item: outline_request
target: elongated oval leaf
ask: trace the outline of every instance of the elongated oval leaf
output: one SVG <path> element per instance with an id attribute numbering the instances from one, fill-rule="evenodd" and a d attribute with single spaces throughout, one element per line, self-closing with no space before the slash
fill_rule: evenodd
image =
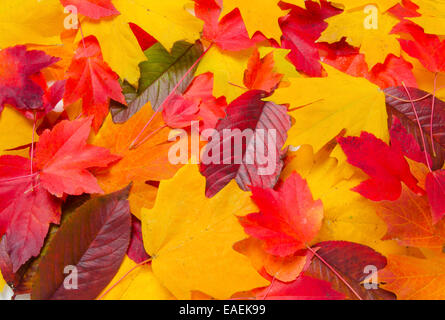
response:
<path id="1" fill-rule="evenodd" d="M 313 248 L 319 248 L 316 252 L 318 256 L 314 256 L 312 261 L 308 268 L 303 274 L 330 282 L 333 289 L 344 294 L 349 299 L 358 299 L 357 295 L 364 300 L 392 300 L 396 297 L 391 293 L 380 288 L 372 289 L 366 289 L 361 283 L 369 274 L 366 270 L 367 266 L 375 267 L 375 271 L 382 269 L 386 266 L 387 261 L 386 258 L 371 248 L 360 244 L 344 241 L 329 241 L 316 244 Z M 334 269 L 336 273 L 331 270 Z"/>
<path id="2" fill-rule="evenodd" d="M 266 188 L 272 188 L 276 183 L 283 165 L 281 158 L 281 150 L 287 138 L 287 133 L 292 123 L 285 107 L 271 102 L 266 102 L 261 99 L 267 96 L 266 91 L 254 90 L 245 93 L 231 103 L 227 108 L 227 116 L 218 122 L 216 129 L 218 134 L 210 138 L 211 142 L 206 145 L 204 152 L 208 159 L 202 159 L 200 170 L 202 175 L 206 177 L 206 197 L 212 197 L 234 178 L 238 184 L 243 190 L 249 190 L 250 186 Z"/>
<path id="3" fill-rule="evenodd" d="M 114 101 L 111 106 L 111 111 L 114 123 L 122 123 L 126 121 L 149 101 L 153 109 L 156 110 L 162 104 L 169 94 L 188 70 L 203 52 L 202 45 L 198 43 L 192 44 L 183 41 L 175 42 L 170 54 L 161 44 L 157 43 L 145 51 L 148 60 L 141 63 L 140 66 L 141 77 L 139 81 L 139 86 L 137 90 L 125 81 L 122 86 L 128 106 L 124 106 Z M 196 66 L 185 78 L 178 87 L 177 92 L 183 93 L 193 78 L 194 73 Z"/>
<path id="4" fill-rule="evenodd" d="M 431 119 L 433 96 L 422 90 L 414 88 L 407 88 L 414 103 L 409 102 L 410 99 L 404 87 L 392 87 L 385 89 L 387 110 L 391 120 L 391 114 L 396 116 L 409 133 L 413 135 L 423 151 L 424 147 L 419 126 L 417 122 L 415 113 L 413 109 L 413 104 L 418 115 L 423 134 L 425 138 L 426 149 L 432 158 L 433 162 L 432 164 L 433 170 L 442 168 L 445 157 L 445 102 L 439 99 L 435 98 L 434 104 L 433 131 L 433 141 L 435 148 L 435 154 L 433 151 L 431 141 Z M 391 121 L 389 121 L 389 125 L 391 125 Z"/>
<path id="5" fill-rule="evenodd" d="M 67 300 L 94 299 L 107 285 L 112 279 L 118 270 L 124 257 L 130 241 L 131 219 L 128 201 L 129 187 L 120 191 L 90 200 L 78 208 L 62 225 L 55 235 L 40 263 L 38 272 L 34 278 L 32 290 L 32 299 L 63 299 Z M 65 277 L 68 276 L 67 270 L 76 270 L 77 278 L 77 289 L 64 286 Z M 72 269 L 64 269 L 70 265 Z"/>

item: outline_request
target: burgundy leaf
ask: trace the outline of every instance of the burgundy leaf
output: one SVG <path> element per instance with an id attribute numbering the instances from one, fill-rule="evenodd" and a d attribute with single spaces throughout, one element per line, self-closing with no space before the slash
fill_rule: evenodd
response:
<path id="1" fill-rule="evenodd" d="M 267 102 L 260 100 L 267 96 L 266 91 L 254 90 L 245 93 L 232 102 L 226 109 L 227 116 L 219 121 L 216 128 L 217 132 L 210 137 L 209 142 L 206 146 L 201 161 L 201 174 L 206 177 L 206 197 L 212 197 L 234 178 L 242 190 L 249 190 L 251 186 L 266 188 L 272 188 L 276 183 L 283 165 L 281 158 L 281 150 L 287 138 L 287 132 L 292 124 L 285 107 L 271 102 Z"/>
<path id="2" fill-rule="evenodd" d="M 413 101 L 414 107 L 418 116 L 422 130 L 420 131 L 419 127 L 413 107 L 409 97 L 404 87 L 391 87 L 384 90 L 386 97 L 386 105 L 390 120 L 392 115 L 397 117 L 410 134 L 412 134 L 423 151 L 426 144 L 426 150 L 433 160 L 432 165 L 432 170 L 441 169 L 444 163 L 445 153 L 445 102 L 436 98 L 434 102 L 433 133 L 434 153 L 431 143 L 431 115 L 433 96 L 424 91 L 414 88 L 407 88 Z M 425 139 L 425 146 L 422 140 L 422 132 Z"/>
<path id="3" fill-rule="evenodd" d="M 305 270 L 304 274 L 312 277 L 330 282 L 333 289 L 343 294 L 349 299 L 353 299 L 374 300 L 381 300 L 396 299 L 393 294 L 379 288 L 375 289 L 367 289 L 360 283 L 370 274 L 364 269 L 368 266 L 375 267 L 375 270 L 379 270 L 385 267 L 387 262 L 386 258 L 369 247 L 355 243 L 343 241 L 329 241 L 319 243 L 313 246 L 314 250 L 316 254 L 313 259 L 307 270 Z"/>
<path id="4" fill-rule="evenodd" d="M 132 217 L 132 226 L 130 243 L 127 252 L 128 257 L 137 263 L 140 263 L 150 258 L 150 256 L 146 253 L 143 242 L 141 224 L 140 220 L 133 216 Z"/>
<path id="5" fill-rule="evenodd" d="M 32 299 L 43 300 L 53 299 L 58 300 L 77 300 L 94 299 L 110 282 L 118 270 L 126 253 L 130 241 L 131 219 L 129 205 L 127 198 L 129 194 L 129 186 L 123 190 L 87 201 L 66 219 L 50 243 L 47 252 L 43 257 L 39 265 L 39 269 L 34 279 L 32 290 Z M 77 290 L 66 289 L 64 284 L 65 278 L 71 273 L 64 270 L 68 266 L 75 267 L 77 272 Z"/>

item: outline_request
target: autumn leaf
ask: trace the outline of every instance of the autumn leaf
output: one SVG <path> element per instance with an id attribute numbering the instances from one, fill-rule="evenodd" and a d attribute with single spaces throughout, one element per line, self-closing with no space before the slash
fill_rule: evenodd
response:
<path id="1" fill-rule="evenodd" d="M 436 172 L 429 172 L 426 178 L 425 186 L 431 208 L 433 219 L 433 223 L 436 223 L 442 219 L 445 214 L 445 170 L 441 170 Z"/>
<path id="2" fill-rule="evenodd" d="M 444 289 L 442 285 L 445 275 L 445 263 L 443 258 L 427 259 L 420 259 L 415 257 L 394 255 L 388 257 L 388 266 L 379 272 L 379 280 L 384 282 L 383 288 L 396 293 L 398 299 L 409 300 L 443 300 L 445 297 Z"/>
<path id="3" fill-rule="evenodd" d="M 97 182 L 93 174 L 86 169 L 96 167 L 106 167 L 111 163 L 121 159 L 116 155 L 112 155 L 107 149 L 87 144 L 87 140 L 91 130 L 92 118 L 85 118 L 69 122 L 65 120 L 59 123 L 51 130 L 45 130 L 40 137 L 39 142 L 36 147 L 35 160 L 34 166 L 39 172 L 40 182 L 43 188 L 60 198 L 64 194 L 79 195 L 83 193 L 103 193 Z"/>
<path id="4" fill-rule="evenodd" d="M 0 51 L 0 111 L 7 103 L 22 111 L 26 111 L 30 110 L 34 111 L 43 109 L 44 105 L 43 97 L 44 93 L 44 89 L 40 86 L 37 78 L 41 76 L 40 71 L 45 68 L 58 61 L 58 58 L 49 56 L 42 51 L 35 50 L 27 51 L 26 46 L 16 46 Z"/>
<path id="5" fill-rule="evenodd" d="M 374 201 L 389 200 L 397 200 L 401 194 L 402 188 L 401 182 L 403 182 L 414 192 L 418 194 L 425 194 L 424 190 L 417 185 L 418 181 L 412 174 L 408 163 L 404 158 L 401 151 L 391 146 L 386 145 L 383 141 L 378 139 L 373 135 L 363 131 L 359 137 L 340 137 L 338 141 L 346 155 L 349 163 L 363 170 L 363 171 L 371 177 L 353 189 L 355 191 L 367 198 Z M 375 157 L 376 153 L 380 156 Z"/>
<path id="6" fill-rule="evenodd" d="M 261 58 L 258 50 L 255 50 L 252 55 L 249 59 L 246 71 L 244 73 L 244 84 L 248 90 L 263 90 L 269 92 L 273 91 L 279 84 L 283 76 L 283 74 L 276 73 L 274 70 L 274 63 L 273 52 L 268 53 L 268 54 Z"/>
<path id="7" fill-rule="evenodd" d="M 372 133 L 378 138 L 388 141 L 387 116 L 385 109 L 384 95 L 377 86 L 362 78 L 356 78 L 345 74 L 325 64 L 325 68 L 328 72 L 328 77 L 322 78 L 291 78 L 289 87 L 280 88 L 270 97 L 266 99 L 281 104 L 290 103 L 290 115 L 296 120 L 288 133 L 287 144 L 297 146 L 304 144 L 311 144 L 316 152 L 329 141 L 340 133 L 343 129 L 347 130 L 348 135 L 359 135 L 362 130 Z M 338 158 L 342 156 L 336 150 L 333 155 Z"/>
<path id="8" fill-rule="evenodd" d="M 246 237 L 235 215 L 241 215 L 255 211 L 255 206 L 251 201 L 248 194 L 242 191 L 232 182 L 211 199 L 205 198 L 205 178 L 200 175 L 196 165 L 186 165 L 170 180 L 162 181 L 160 187 L 154 208 L 142 211 L 142 223 L 144 243 L 146 250 L 153 258 L 152 266 L 154 274 L 169 291 L 179 299 L 191 298 L 191 290 L 198 290 L 218 299 L 225 299 L 237 292 L 267 285 L 267 281 L 257 274 L 246 257 L 232 249 L 234 243 Z M 187 273 L 187 277 L 180 276 Z M 181 260 L 181 264 L 176 263 Z"/>
<path id="9" fill-rule="evenodd" d="M 149 208 L 153 206 L 157 191 L 157 187 L 145 182 L 156 181 L 171 178 L 181 166 L 180 164 L 173 164 L 169 162 L 168 153 L 174 142 L 168 142 L 169 130 L 160 115 L 156 116 L 147 128 L 143 132 L 142 130 L 148 121 L 153 115 L 153 111 L 149 103 L 126 122 L 122 124 L 114 124 L 110 115 L 106 120 L 98 135 L 94 138 L 94 144 L 108 149 L 114 154 L 119 155 L 122 159 L 107 170 L 98 173 L 98 181 L 101 188 L 108 193 L 124 187 L 133 181 L 133 187 L 129 197 L 131 212 L 139 218 L 141 207 Z M 134 147 L 130 147 L 134 141 Z"/>
<path id="10" fill-rule="evenodd" d="M 68 299 L 94 299 L 110 281 L 118 270 L 129 244 L 131 223 L 130 216 L 130 211 L 127 199 L 130 189 L 129 187 L 120 191 L 90 200 L 77 209 L 60 228 L 52 240 L 46 253 L 39 265 L 39 269 L 33 281 L 32 294 L 32 299 L 38 300 L 47 299 L 55 300 Z M 69 290 L 64 284 L 66 273 L 65 269 L 68 265 L 76 268 L 78 277 L 77 290 Z M 65 252 L 61 256 L 60 252 Z"/>
<path id="11" fill-rule="evenodd" d="M 140 74 L 138 65 L 146 59 L 129 25 L 130 22 L 136 24 L 156 39 L 169 52 L 175 42 L 182 40 L 192 43 L 200 37 L 199 33 L 202 29 L 202 22 L 185 9 L 188 0 L 183 0 L 160 2 L 156 0 L 113 0 L 112 3 L 121 14 L 110 19 L 96 20 L 85 19 L 82 23 L 82 27 L 85 37 L 93 35 L 98 39 L 105 61 L 120 77 L 133 85 L 137 84 Z M 79 33 L 77 40 L 82 40 Z M 168 32 L 165 31 L 168 26 Z"/>
<path id="12" fill-rule="evenodd" d="M 60 1 L 64 7 L 71 6 L 75 6 L 80 14 L 96 20 L 102 18 L 120 14 L 116 9 L 110 0 L 60 0 Z"/>
<path id="13" fill-rule="evenodd" d="M 33 256 L 38 256 L 48 230 L 50 223 L 58 224 L 60 219 L 60 202 L 40 185 L 38 177 L 34 174 L 30 174 L 32 165 L 31 160 L 22 157 L 5 155 L 0 157 L 0 195 L 0 235 L 5 236 L 7 243 L 7 252 L 10 257 L 14 274 L 18 270 L 20 266 Z"/>
<path id="14" fill-rule="evenodd" d="M 141 74 L 138 87 L 136 89 L 127 82 L 123 82 L 123 90 L 128 106 L 113 103 L 111 107 L 111 112 L 115 123 L 122 123 L 126 121 L 149 101 L 154 110 L 157 110 L 164 102 L 172 90 L 178 85 L 177 89 L 177 93 L 183 93 L 193 78 L 193 71 L 197 69 L 194 67 L 188 75 L 187 72 L 192 66 L 202 53 L 202 47 L 199 43 L 191 44 L 184 42 L 176 42 L 173 46 L 170 53 L 159 43 L 155 44 L 144 52 L 148 60 L 143 62 L 139 65 Z"/>
<path id="15" fill-rule="evenodd" d="M 94 130 L 97 132 L 102 124 L 108 113 L 110 99 L 126 104 L 124 97 L 121 92 L 121 88 L 118 81 L 118 77 L 103 60 L 101 50 L 97 41 L 94 37 L 89 37 L 81 41 L 67 73 L 68 78 L 65 91 L 64 100 L 67 105 L 75 102 L 79 99 L 82 99 L 83 113 L 89 116 L 94 116 L 93 125 Z"/>
<path id="16" fill-rule="evenodd" d="M 307 184 L 298 174 L 294 173 L 281 184 L 276 191 L 272 189 L 263 189 L 256 187 L 252 187 L 252 199 L 258 206 L 260 211 L 257 213 L 252 213 L 239 219 L 247 234 L 265 241 L 265 250 L 270 254 L 283 257 L 290 255 L 301 249 L 305 249 L 318 232 L 321 226 L 321 222 L 323 218 L 323 206 L 320 200 L 314 201 Z"/>
<path id="17" fill-rule="evenodd" d="M 210 138 L 211 142 L 206 145 L 201 161 L 200 171 L 207 181 L 206 188 L 206 196 L 212 197 L 234 178 L 238 184 L 243 190 L 249 190 L 250 186 L 261 187 L 274 187 L 282 167 L 281 150 L 287 138 L 287 131 L 291 125 L 285 107 L 261 100 L 268 95 L 265 91 L 253 90 L 247 92 L 236 99 L 226 109 L 227 116 L 219 121 L 216 128 L 217 132 Z M 258 149 L 264 144 L 263 150 L 267 150 L 268 154 L 259 155 Z M 227 139 L 227 131 L 231 134 Z M 228 157 L 232 161 L 227 161 Z M 242 140 L 245 135 L 245 141 Z M 230 144 L 225 141 L 229 140 Z"/>
<path id="18" fill-rule="evenodd" d="M 361 283 L 369 275 L 366 271 L 366 266 L 374 266 L 376 271 L 385 267 L 387 262 L 386 258 L 371 248 L 350 242 L 334 241 L 324 242 L 314 245 L 316 252 L 312 262 L 304 273 L 306 275 L 330 282 L 333 289 L 343 294 L 349 299 L 356 300 L 390 300 L 395 298 L 391 293 L 381 289 L 377 289 L 367 290 Z"/>
<path id="19" fill-rule="evenodd" d="M 131 237 L 129 246 L 127 252 L 127 256 L 132 260 L 137 263 L 141 263 L 144 261 L 149 259 L 149 255 L 146 252 L 143 244 L 142 233 L 142 229 L 140 220 L 133 215 L 132 216 L 132 222 Z"/>
<path id="20" fill-rule="evenodd" d="M 433 170 L 437 169 L 441 169 L 444 163 L 445 153 L 444 151 L 445 141 L 443 134 L 445 128 L 444 124 L 445 114 L 445 102 L 434 97 L 425 91 L 414 88 L 394 87 L 385 89 L 387 110 L 389 115 L 397 117 L 410 134 L 414 136 L 422 151 L 426 150 L 432 160 L 430 164 Z M 433 100 L 435 106 L 433 115 L 432 110 Z"/>
<path id="21" fill-rule="evenodd" d="M 390 34 L 392 29 L 399 21 L 390 14 L 379 11 L 376 18 L 378 22 L 378 27 L 368 26 L 364 28 L 364 22 L 367 16 L 360 8 L 352 11 L 348 11 L 327 19 L 328 27 L 322 34 L 318 41 L 331 43 L 339 41 L 344 35 L 348 43 L 356 47 L 360 47 L 360 53 L 364 53 L 367 64 L 371 67 L 378 63 L 383 63 L 388 54 L 399 55 L 400 47 L 396 35 Z"/>
<path id="22" fill-rule="evenodd" d="M 442 250 L 445 237 L 445 223 L 443 220 L 434 225 L 427 196 L 420 196 L 407 189 L 404 189 L 400 198 L 396 201 L 384 201 L 379 203 L 376 208 L 377 214 L 385 221 L 388 226 L 387 234 L 384 237 L 384 239 L 395 239 L 402 245 L 415 247 L 430 248 L 437 250 Z"/>

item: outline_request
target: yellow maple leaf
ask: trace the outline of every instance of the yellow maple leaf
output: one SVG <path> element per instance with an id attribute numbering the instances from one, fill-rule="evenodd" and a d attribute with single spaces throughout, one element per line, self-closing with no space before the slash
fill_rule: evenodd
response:
<path id="1" fill-rule="evenodd" d="M 6 106 L 0 114 L 0 155 L 21 155 L 27 157 L 29 154 L 28 149 L 13 151 L 6 151 L 6 150 L 29 144 L 31 143 L 32 139 L 33 126 L 31 121 L 24 117 L 25 116 L 13 108 Z"/>
<path id="2" fill-rule="evenodd" d="M 266 99 L 279 104 L 290 104 L 290 115 L 295 119 L 295 123 L 288 132 L 287 144 L 297 146 L 305 144 L 311 144 L 316 151 L 320 150 L 323 146 L 344 129 L 349 136 L 359 135 L 363 131 L 368 131 L 384 141 L 388 141 L 387 117 L 384 94 L 379 87 L 365 79 L 353 77 L 343 73 L 327 65 L 323 65 L 329 76 L 325 78 L 290 78 L 290 87 L 284 87 L 278 90 L 270 97 Z M 344 160 L 344 156 L 337 146 L 333 156 L 340 160 Z"/>
<path id="3" fill-rule="evenodd" d="M 98 21 L 88 19 L 82 20 L 82 29 L 85 36 L 92 35 L 96 36 L 100 44 L 104 59 L 119 76 L 132 84 L 136 84 L 140 74 L 138 64 L 147 59 L 140 48 L 136 38 L 133 34 L 129 26 L 129 22 L 135 23 L 150 34 L 162 44 L 169 51 L 175 42 L 181 40 L 192 42 L 199 39 L 202 28 L 202 22 L 184 9 L 189 0 L 164 1 L 152 0 L 114 0 L 113 3 L 116 8 L 121 14 L 111 19 L 105 19 Z M 80 39 L 80 33 L 77 38 Z"/>
<path id="4" fill-rule="evenodd" d="M 260 31 L 268 38 L 272 38 L 279 41 L 282 33 L 278 23 L 278 18 L 284 16 L 287 12 L 280 9 L 276 0 L 262 0 L 260 6 L 257 2 L 249 0 L 223 0 L 223 10 L 221 15 L 223 16 L 230 12 L 236 8 L 239 8 L 242 17 L 249 35 L 251 38 L 256 31 Z M 263 15 L 267 12 L 267 18 Z"/>
<path id="5" fill-rule="evenodd" d="M 61 43 L 59 35 L 64 29 L 64 16 L 63 8 L 59 0 L 5 0 L 0 2 L 0 48 L 4 48 L 21 44 L 27 44 L 29 43 L 47 45 L 52 45 Z"/>
<path id="6" fill-rule="evenodd" d="M 326 19 L 328 26 L 317 42 L 327 42 L 331 43 L 339 41 L 345 36 L 348 43 L 356 47 L 360 47 L 360 53 L 365 54 L 365 59 L 370 68 L 378 63 L 384 63 L 387 55 L 392 53 L 397 56 L 400 54 L 400 45 L 397 39 L 397 35 L 390 34 L 393 27 L 400 21 L 388 13 L 384 14 L 379 12 L 377 15 L 376 26 L 371 26 L 366 23 L 367 14 L 360 10 L 355 10 L 350 12 L 344 12 L 338 15 Z"/>
<path id="7" fill-rule="evenodd" d="M 412 21 L 424 28 L 425 33 L 435 34 L 440 35 L 445 35 L 445 0 L 416 0 L 415 2 L 420 8 L 416 11 L 422 15 L 420 17 L 408 18 Z"/>
<path id="8" fill-rule="evenodd" d="M 385 289 L 395 293 L 398 299 L 405 300 L 445 300 L 445 287 L 443 284 L 445 281 L 445 259 L 442 253 L 441 257 L 422 259 L 408 256 L 394 255 L 388 256 L 388 264 L 383 270 L 379 271 L 379 280 L 385 283 L 381 286 Z"/>
<path id="9" fill-rule="evenodd" d="M 157 278 L 155 276 L 150 265 L 146 264 L 138 267 L 137 264 L 126 255 L 119 270 L 109 284 L 98 297 L 104 300 L 169 300 L 174 298 L 168 290 L 164 288 Z M 116 282 L 118 284 L 111 288 Z M 122 277 L 122 281 L 118 282 Z"/>
<path id="10" fill-rule="evenodd" d="M 4 290 L 6 283 L 2 276 L 1 271 L 0 273 L 0 293 Z"/>
<path id="11" fill-rule="evenodd" d="M 258 287 L 266 286 L 268 282 L 259 275 L 252 266 L 248 258 L 237 252 L 232 248 L 235 243 L 247 237 L 238 221 L 236 216 L 248 214 L 258 210 L 250 199 L 250 194 L 240 190 L 234 180 L 214 197 L 210 199 L 205 197 L 205 178 L 201 176 L 196 165 L 186 165 L 170 180 L 161 182 L 154 208 L 150 210 L 142 209 L 142 224 L 144 244 L 147 253 L 153 257 L 152 267 L 155 275 L 168 290 L 179 299 L 190 299 L 192 291 L 199 291 L 218 299 L 227 299 L 237 292 L 248 290 Z"/>

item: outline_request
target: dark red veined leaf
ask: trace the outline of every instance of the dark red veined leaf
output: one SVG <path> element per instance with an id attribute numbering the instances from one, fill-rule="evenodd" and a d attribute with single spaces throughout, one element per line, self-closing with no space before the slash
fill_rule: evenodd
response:
<path id="1" fill-rule="evenodd" d="M 256 213 L 252 213 L 244 217 L 239 218 L 241 224 L 247 234 L 263 241 L 265 250 L 268 253 L 275 256 L 284 257 L 291 255 L 302 249 L 305 249 L 307 245 L 317 234 L 321 228 L 323 217 L 323 205 L 321 200 L 314 201 L 306 181 L 301 178 L 295 171 L 282 183 L 278 187 L 277 191 L 270 188 L 266 189 L 256 187 L 252 187 L 252 198 L 259 208 L 260 212 Z"/>
<path id="2" fill-rule="evenodd" d="M 391 147 L 398 150 L 410 159 L 420 163 L 424 163 L 426 165 L 432 161 L 428 153 L 426 155 L 421 149 L 419 145 L 415 139 L 403 126 L 398 118 L 394 116 L 393 119 L 393 123 L 390 129 Z"/>
<path id="3" fill-rule="evenodd" d="M 270 286 L 262 289 L 258 289 L 254 290 L 255 297 L 259 300 L 340 300 L 344 299 L 344 295 L 334 290 L 329 282 L 303 275 L 288 283 L 282 282 L 276 279 L 272 281 Z"/>
<path id="4" fill-rule="evenodd" d="M 36 50 L 27 51 L 26 46 L 18 46 L 7 48 L 0 51 L 0 112 L 5 104 L 9 104 L 22 111 L 33 110 L 42 110 L 44 106 L 43 96 L 45 92 L 37 78 L 41 76 L 40 71 L 45 68 L 60 60 L 59 58 L 48 56 L 45 52 Z"/>
<path id="5" fill-rule="evenodd" d="M 386 258 L 369 247 L 355 243 L 344 241 L 329 241 L 319 243 L 313 246 L 313 250 L 317 252 L 311 263 L 304 272 L 304 275 L 330 282 L 334 290 L 343 294 L 347 299 L 378 300 L 392 300 L 396 297 L 391 293 L 380 288 L 374 289 L 367 289 L 361 284 L 370 274 L 370 270 L 376 271 L 384 268 L 387 262 Z"/>
<path id="6" fill-rule="evenodd" d="M 143 242 L 141 224 L 140 220 L 133 215 L 132 216 L 132 226 L 130 243 L 127 252 L 128 257 L 137 263 L 140 263 L 146 260 L 150 257 L 145 250 Z"/>
<path id="7" fill-rule="evenodd" d="M 396 116 L 411 135 L 413 135 L 423 152 L 426 143 L 426 150 L 432 159 L 432 170 L 441 169 L 444 163 L 445 153 L 445 103 L 439 99 L 435 98 L 434 103 L 433 132 L 434 154 L 431 143 L 431 114 L 433 98 L 431 94 L 416 88 L 407 88 L 410 95 L 408 95 L 404 87 L 391 87 L 384 90 L 386 95 L 386 104 L 389 117 Z M 409 96 L 412 98 L 415 109 L 417 113 L 425 140 L 424 144 L 414 110 L 411 102 Z"/>
<path id="8" fill-rule="evenodd" d="M 71 5 L 76 7 L 79 13 L 89 18 L 97 20 L 106 17 L 114 16 L 121 14 L 114 6 L 110 0 L 60 0 L 60 1 L 64 7 Z"/>
<path id="9" fill-rule="evenodd" d="M 424 33 L 423 28 L 408 20 L 404 20 L 394 27 L 391 33 L 408 34 L 414 39 L 412 40 L 402 39 L 398 39 L 403 50 L 412 57 L 418 59 L 424 67 L 432 72 L 445 72 L 445 40 L 441 41 L 438 36 Z"/>
<path id="10" fill-rule="evenodd" d="M 347 161 L 351 164 L 361 169 L 370 176 L 370 179 L 364 181 L 352 190 L 373 201 L 390 200 L 395 200 L 399 198 L 402 191 L 402 186 L 401 182 L 404 182 L 410 189 L 419 194 L 424 194 L 424 190 L 417 185 L 418 181 L 412 174 L 408 163 L 399 149 L 388 145 L 370 133 L 362 132 L 360 137 L 341 137 L 337 139 L 347 157 Z"/>
<path id="11" fill-rule="evenodd" d="M 256 43 L 250 39 L 239 9 L 237 8 L 227 14 L 218 21 L 220 15 L 222 10 L 221 5 L 221 1 L 217 0 L 195 0 L 195 11 L 198 18 L 204 21 L 203 33 L 202 34 L 203 38 L 213 43 L 217 46 L 224 50 L 235 51 L 240 51 L 251 47 Z"/>
<path id="12" fill-rule="evenodd" d="M 234 178 L 238 184 L 243 190 L 248 190 L 250 186 L 265 188 L 272 188 L 276 183 L 283 165 L 281 158 L 281 150 L 287 138 L 287 132 L 292 123 L 285 107 L 271 102 L 267 102 L 260 100 L 268 95 L 265 91 L 253 90 L 245 93 L 233 101 L 226 109 L 227 116 L 219 121 L 216 128 L 217 132 L 209 137 L 210 142 L 205 146 L 200 168 L 201 174 L 206 177 L 206 197 L 212 197 Z"/>
<path id="13" fill-rule="evenodd" d="M 445 213 L 445 170 L 441 170 L 434 172 L 429 172 L 426 179 L 425 186 L 428 198 L 431 207 L 433 222 L 434 224 L 440 221 L 444 217 Z"/>
<path id="14" fill-rule="evenodd" d="M 342 10 L 336 8 L 326 1 L 323 1 L 319 4 L 313 1 L 305 1 L 306 10 L 297 6 L 280 2 L 280 6 L 283 10 L 292 9 L 286 16 L 279 19 L 279 23 L 283 34 L 281 38 L 282 47 L 291 50 L 288 56 L 290 60 L 295 66 L 297 70 L 302 71 L 310 76 L 322 76 L 322 67 L 320 62 L 320 58 L 317 46 L 315 42 L 320 37 L 322 32 L 327 28 L 328 24 L 323 20 L 329 17 L 339 14 Z"/>
<path id="15" fill-rule="evenodd" d="M 131 187 L 127 187 L 121 191 L 91 199 L 78 208 L 63 224 L 55 235 L 40 263 L 38 272 L 34 278 L 31 298 L 38 300 L 60 299 L 69 300 L 80 300 L 95 299 L 100 292 L 108 285 L 118 270 L 126 253 L 130 241 L 131 223 L 131 215 L 127 198 Z M 77 273 L 77 290 L 66 288 L 65 277 L 68 277 L 66 269 L 70 265 Z"/>
<path id="16" fill-rule="evenodd" d="M 94 116 L 93 129 L 97 132 L 109 111 L 110 98 L 122 104 L 126 104 L 118 79 L 118 75 L 113 71 L 103 59 L 100 46 L 97 40 L 94 36 L 89 36 L 80 42 L 67 73 L 67 80 L 65 88 L 64 100 L 65 104 L 71 104 L 82 98 L 83 115 Z"/>
<path id="17" fill-rule="evenodd" d="M 4 236 L 4 240 L 6 239 L 7 246 L 6 251 L 10 258 L 12 264 L 13 272 L 16 272 L 20 266 L 32 257 L 38 255 L 42 246 L 49 227 L 50 223 L 58 224 L 60 219 L 60 202 L 43 188 L 40 183 L 38 175 L 34 174 L 30 175 L 31 165 L 31 160 L 18 156 L 2 156 L 0 159 L 0 236 Z"/>
<path id="18" fill-rule="evenodd" d="M 110 153 L 108 149 L 87 144 L 87 140 L 91 130 L 92 117 L 70 121 L 64 120 L 59 123 L 51 130 L 45 130 L 40 137 L 40 139 L 36 146 L 35 159 L 34 165 L 39 171 L 40 181 L 42 186 L 51 193 L 59 197 L 65 194 L 78 195 L 85 193 L 102 193 L 103 191 L 99 186 L 95 177 L 88 169 L 95 167 L 106 167 L 111 163 L 120 159 L 121 157 Z"/>

